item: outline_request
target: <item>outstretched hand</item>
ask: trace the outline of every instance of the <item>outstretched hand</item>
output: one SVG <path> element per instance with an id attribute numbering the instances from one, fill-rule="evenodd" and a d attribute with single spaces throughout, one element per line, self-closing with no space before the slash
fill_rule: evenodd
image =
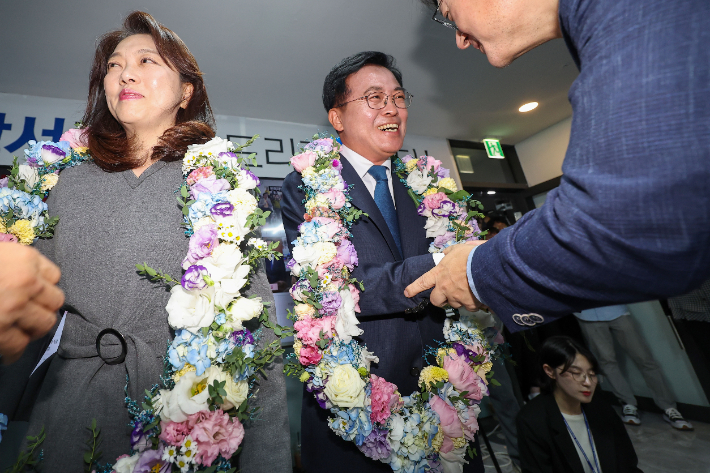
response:
<path id="1" fill-rule="evenodd" d="M 64 294 L 56 285 L 60 277 L 60 271 L 57 266 L 34 249 L 17 243 L 0 242 L 0 353 L 3 363 L 12 363 L 20 357 L 29 342 L 46 334 L 56 324 L 56 312 L 64 303 Z"/>
<path id="2" fill-rule="evenodd" d="M 430 297 L 430 302 L 434 305 L 441 307 L 447 304 L 454 308 L 464 307 L 472 311 L 479 309 L 482 305 L 474 296 L 468 284 L 467 273 L 467 263 L 469 254 L 475 246 L 485 243 L 485 241 L 472 241 L 451 246 L 444 250 L 445 257 L 440 261 L 438 265 L 410 284 L 404 291 L 405 296 L 411 298 L 423 291 L 434 287 Z"/>

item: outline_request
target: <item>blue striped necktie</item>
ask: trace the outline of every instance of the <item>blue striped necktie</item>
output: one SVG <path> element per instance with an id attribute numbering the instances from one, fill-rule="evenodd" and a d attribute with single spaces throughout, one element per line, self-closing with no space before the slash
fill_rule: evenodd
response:
<path id="1" fill-rule="evenodd" d="M 389 188 L 387 175 L 385 166 L 373 165 L 368 169 L 368 173 L 375 178 L 376 182 L 374 197 L 375 203 L 383 216 L 388 227 L 392 235 L 401 256 L 403 256 L 401 245 L 397 216 L 393 201 Z"/>

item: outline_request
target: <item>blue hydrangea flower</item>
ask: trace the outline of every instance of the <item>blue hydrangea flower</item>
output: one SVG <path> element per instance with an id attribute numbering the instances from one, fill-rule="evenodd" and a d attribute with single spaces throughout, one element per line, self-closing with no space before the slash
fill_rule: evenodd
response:
<path id="1" fill-rule="evenodd" d="M 207 344 L 200 344 L 202 345 L 194 346 L 188 350 L 186 358 L 188 362 L 196 368 L 196 372 L 197 376 L 201 376 L 207 368 L 211 367 L 211 361 L 207 354 L 208 348 Z"/>

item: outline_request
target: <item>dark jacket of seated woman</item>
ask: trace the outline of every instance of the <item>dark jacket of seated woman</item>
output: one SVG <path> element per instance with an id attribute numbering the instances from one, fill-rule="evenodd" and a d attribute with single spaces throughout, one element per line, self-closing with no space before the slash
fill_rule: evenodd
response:
<path id="1" fill-rule="evenodd" d="M 621 420 L 609 404 L 598 398 L 592 401 L 597 382 L 596 373 L 597 361 L 587 349 L 568 337 L 553 337 L 545 342 L 540 352 L 540 366 L 544 392 L 524 406 L 517 417 L 517 430 L 521 464 L 524 473 L 642 473 L 637 465 L 638 461 L 634 448 Z M 571 419 L 579 419 L 578 423 Z"/>

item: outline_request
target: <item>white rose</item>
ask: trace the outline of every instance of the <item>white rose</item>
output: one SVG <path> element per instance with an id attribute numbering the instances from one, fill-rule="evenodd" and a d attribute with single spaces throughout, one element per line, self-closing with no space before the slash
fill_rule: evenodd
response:
<path id="1" fill-rule="evenodd" d="M 172 390 L 161 390 L 160 392 L 163 403 L 163 408 L 160 415 L 163 420 L 178 422 L 184 422 L 191 415 L 204 410 L 208 410 L 209 392 L 205 381 L 207 377 L 205 373 L 198 377 L 194 371 L 190 371 L 182 375 Z M 198 392 L 193 396 L 191 393 Z"/>
<path id="2" fill-rule="evenodd" d="M 257 187 L 257 181 L 248 173 L 244 170 L 241 170 L 237 175 L 237 180 L 239 188 L 245 189 L 250 190 L 248 189 L 253 189 Z"/>
<path id="3" fill-rule="evenodd" d="M 244 260 L 243 255 L 238 245 L 233 244 L 221 243 L 215 248 L 210 256 L 200 261 L 199 264 L 205 267 L 214 281 L 218 282 L 224 279 L 232 278 L 238 268 Z"/>
<path id="4" fill-rule="evenodd" d="M 240 291 L 248 281 L 247 278 L 250 271 L 251 267 L 247 265 L 240 265 L 230 279 L 223 279 L 215 285 L 215 298 L 214 302 L 217 306 L 225 308 L 235 299 L 241 296 Z"/>
<path id="5" fill-rule="evenodd" d="M 466 446 L 454 449 L 447 453 L 439 452 L 439 458 L 444 473 L 463 473 L 463 465 L 469 462 L 464 458 L 466 451 Z"/>
<path id="6" fill-rule="evenodd" d="M 235 147 L 232 143 L 219 137 L 215 137 L 206 143 L 195 145 L 189 145 L 184 158 L 195 157 L 202 155 L 208 157 L 217 158 L 220 153 L 229 151 L 229 149 Z"/>
<path id="7" fill-rule="evenodd" d="M 429 217 L 425 225 L 426 233 L 426 238 L 434 238 L 438 236 L 443 235 L 448 231 L 449 219 L 445 217 Z"/>
<path id="8" fill-rule="evenodd" d="M 235 383 L 230 375 L 214 366 L 212 366 L 205 371 L 209 385 L 213 384 L 215 380 L 221 382 L 225 382 L 224 388 L 227 394 L 223 398 L 223 404 L 221 405 L 223 410 L 228 410 L 235 406 L 238 407 L 247 398 L 248 392 L 248 384 L 245 379 Z"/>
<path id="9" fill-rule="evenodd" d="M 230 326 L 231 329 L 235 331 L 242 330 L 243 328 L 242 322 L 250 320 L 260 315 L 263 310 L 263 305 L 260 297 L 250 298 L 240 297 L 234 301 L 226 312 L 229 320 L 226 325 Z"/>
<path id="10" fill-rule="evenodd" d="M 19 165 L 18 173 L 18 177 L 26 182 L 27 186 L 31 188 L 39 181 L 39 177 L 38 173 L 36 169 L 30 166 L 26 165 Z"/>
<path id="11" fill-rule="evenodd" d="M 132 473 L 141 455 L 139 452 L 134 455 L 129 457 L 124 457 L 117 461 L 113 467 L 113 471 L 116 473 Z"/>
<path id="12" fill-rule="evenodd" d="M 180 285 L 176 285 L 171 290 L 171 295 L 166 307 L 169 317 L 168 321 L 173 329 L 183 328 L 195 333 L 201 328 L 210 326 L 214 320 L 214 297 L 215 291 L 214 287 L 208 287 L 202 290 L 193 290 L 187 291 Z"/>
<path id="13" fill-rule="evenodd" d="M 299 265 L 304 266 L 309 266 L 314 269 L 320 257 L 320 255 L 315 246 L 316 245 L 304 245 L 300 244 L 295 246 L 293 250 L 293 257 Z"/>
<path id="14" fill-rule="evenodd" d="M 364 332 L 357 326 L 359 322 L 355 314 L 355 304 L 349 289 L 340 290 L 341 301 L 342 300 L 341 304 L 336 315 L 335 329 L 337 334 L 338 339 L 345 343 L 349 343 L 353 336 L 361 335 Z"/>
<path id="15" fill-rule="evenodd" d="M 400 443 L 404 435 L 404 420 L 402 416 L 398 414 L 391 414 L 388 423 L 389 431 L 387 436 L 390 443 L 393 451 L 397 451 L 399 449 Z"/>
<path id="16" fill-rule="evenodd" d="M 419 170 L 414 170 L 408 175 L 407 179 L 407 183 L 416 193 L 420 194 L 424 193 L 432 180 L 431 176 L 425 175 Z"/>
<path id="17" fill-rule="evenodd" d="M 346 365 L 339 365 L 334 368 L 332 374 L 328 379 L 324 392 L 330 401 L 335 405 L 346 408 L 355 407 L 364 407 L 365 393 L 365 383 L 356 369 L 352 366 L 348 364 Z"/>

